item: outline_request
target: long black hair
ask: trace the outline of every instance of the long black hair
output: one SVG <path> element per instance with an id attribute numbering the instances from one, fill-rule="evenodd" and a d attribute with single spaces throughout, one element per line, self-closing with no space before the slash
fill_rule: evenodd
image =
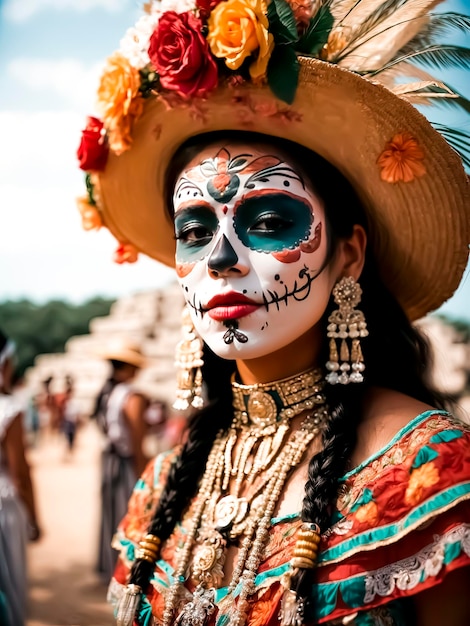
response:
<path id="1" fill-rule="evenodd" d="M 437 408 L 443 408 L 443 399 L 430 388 L 427 378 L 427 366 L 430 360 L 426 341 L 411 324 L 396 298 L 388 290 L 379 274 L 369 246 L 360 282 L 363 292 L 360 308 L 364 312 L 370 335 L 362 343 L 367 378 L 363 384 L 325 385 L 325 394 L 331 417 L 323 436 L 323 449 L 310 460 L 301 514 L 302 521 L 317 523 L 323 532 L 329 528 L 338 494 L 339 480 L 346 470 L 356 442 L 357 427 L 361 417 L 364 395 L 370 387 L 377 386 L 396 390 Z M 157 535 L 163 541 L 168 538 L 195 494 L 216 434 L 222 428 L 228 428 L 233 418 L 230 378 L 236 364 L 218 357 L 205 346 L 203 375 L 209 400 L 208 406 L 196 414 L 190 423 L 187 438 L 180 454 L 171 467 L 164 489 L 147 532 Z M 208 134 L 191 139 L 179 149 L 168 170 L 167 183 L 168 208 L 172 207 L 171 197 L 176 178 L 188 162 L 203 148 L 217 141 L 270 144 L 286 153 L 308 177 L 314 190 L 324 202 L 329 244 L 327 264 L 334 256 L 338 241 L 351 237 L 355 223 L 367 228 L 367 219 L 363 208 L 352 186 L 337 169 L 320 156 L 295 143 L 258 134 L 221 132 Z M 294 580 L 294 587 L 305 603 L 307 616 L 313 614 L 314 598 L 312 591 L 313 570 L 301 570 Z M 131 571 L 130 582 L 147 589 L 154 566 L 146 561 L 137 559 Z M 325 339 L 328 314 L 337 306 L 331 300 L 323 319 Z M 328 344 L 321 345 L 320 362 L 328 362 Z"/>

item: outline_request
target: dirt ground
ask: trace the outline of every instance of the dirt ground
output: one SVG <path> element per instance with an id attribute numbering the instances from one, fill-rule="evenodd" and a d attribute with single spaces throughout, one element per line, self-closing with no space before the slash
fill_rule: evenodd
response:
<path id="1" fill-rule="evenodd" d="M 93 572 L 96 551 L 98 527 L 100 435 L 94 423 L 88 423 L 79 430 L 73 455 L 69 457 L 66 453 L 65 441 L 60 434 L 41 434 L 37 446 L 29 450 L 29 454 L 43 535 L 39 542 L 29 545 L 28 552 L 29 578 L 29 607 L 27 626 L 111 626 L 114 622 L 111 609 L 105 602 L 106 588 L 98 579 Z"/>

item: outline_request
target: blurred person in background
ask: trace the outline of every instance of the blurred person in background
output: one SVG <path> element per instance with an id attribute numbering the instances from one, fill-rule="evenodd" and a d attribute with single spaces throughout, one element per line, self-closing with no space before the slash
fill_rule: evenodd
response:
<path id="1" fill-rule="evenodd" d="M 138 347 L 122 339 L 101 355 L 110 362 L 111 373 L 98 396 L 93 417 L 97 419 L 98 424 L 105 436 L 106 442 L 102 455 L 101 484 L 101 514 L 97 570 L 104 582 L 109 582 L 117 559 L 117 553 L 111 546 L 111 540 L 118 523 L 127 509 L 127 502 L 138 477 L 145 467 L 147 460 L 143 450 L 143 442 L 147 429 L 145 416 L 149 403 L 148 399 L 133 388 L 132 382 L 139 369 L 143 366 L 145 361 Z"/>
<path id="2" fill-rule="evenodd" d="M 63 387 L 64 389 L 54 395 L 54 401 L 57 408 L 58 418 L 58 422 L 66 440 L 66 459 L 70 458 L 73 453 L 75 446 L 76 433 L 79 425 L 80 416 L 74 396 L 74 390 L 73 379 L 70 375 L 66 375 Z"/>
<path id="3" fill-rule="evenodd" d="M 23 425 L 23 417 L 20 404 L 11 393 L 15 350 L 14 345 L 0 330 L 0 625 L 5 626 L 22 626 L 25 622 L 27 587 L 26 543 L 28 539 L 35 541 L 41 536 L 37 518 L 34 495 L 29 466 L 25 456 Z"/>

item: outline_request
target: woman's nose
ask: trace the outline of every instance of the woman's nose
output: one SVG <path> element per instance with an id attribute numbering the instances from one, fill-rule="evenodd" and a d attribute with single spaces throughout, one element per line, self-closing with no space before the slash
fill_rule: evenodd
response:
<path id="1" fill-rule="evenodd" d="M 225 234 L 223 234 L 210 254 L 207 263 L 209 273 L 213 278 L 217 278 L 233 274 L 243 276 L 248 272 L 248 267 L 241 262 L 237 254 Z"/>

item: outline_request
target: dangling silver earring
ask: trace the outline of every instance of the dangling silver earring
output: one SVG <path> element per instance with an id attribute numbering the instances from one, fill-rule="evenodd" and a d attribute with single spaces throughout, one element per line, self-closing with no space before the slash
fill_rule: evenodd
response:
<path id="1" fill-rule="evenodd" d="M 203 343 L 196 333 L 193 325 L 188 307 L 185 306 L 182 313 L 182 331 L 183 337 L 176 347 L 175 364 L 178 368 L 177 377 L 177 386 L 176 399 L 173 404 L 173 408 L 179 411 L 183 411 L 192 406 L 199 409 L 203 407 L 202 386 L 202 377 L 201 368 L 203 365 L 203 353 L 202 349 Z"/>
<path id="2" fill-rule="evenodd" d="M 363 312 L 354 308 L 361 302 L 362 289 L 353 277 L 344 277 L 334 286 L 333 295 L 338 308 L 332 312 L 328 319 L 327 334 L 330 340 L 330 355 L 326 367 L 329 372 L 326 377 L 326 381 L 330 384 L 362 383 L 364 379 L 363 374 L 365 367 L 360 343 L 360 339 L 368 336 L 367 326 Z M 336 340 L 340 340 L 339 354 Z"/>

